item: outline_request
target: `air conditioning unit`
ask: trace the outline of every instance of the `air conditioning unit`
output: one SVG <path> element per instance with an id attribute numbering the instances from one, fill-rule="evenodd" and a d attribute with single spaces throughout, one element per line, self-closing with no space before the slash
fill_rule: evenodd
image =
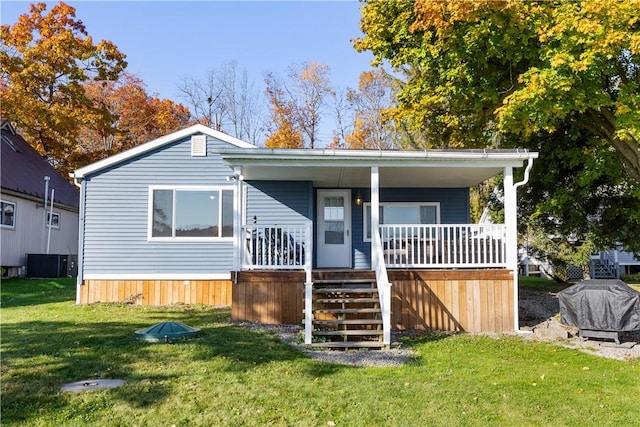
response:
<path id="1" fill-rule="evenodd" d="M 27 267 L 26 276 L 32 278 L 52 278 L 69 277 L 69 272 L 68 264 L 70 255 L 55 254 L 27 254 Z"/>

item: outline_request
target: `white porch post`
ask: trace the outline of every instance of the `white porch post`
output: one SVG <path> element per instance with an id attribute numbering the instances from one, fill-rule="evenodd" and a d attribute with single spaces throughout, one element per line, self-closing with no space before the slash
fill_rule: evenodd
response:
<path id="1" fill-rule="evenodd" d="M 518 300 L 519 302 L 518 287 L 517 248 L 517 203 L 516 190 L 513 179 L 513 167 L 504 167 L 504 211 L 506 231 L 506 256 L 507 268 L 511 270 L 513 275 L 514 313 L 514 330 L 518 332 L 519 328 Z"/>
<path id="2" fill-rule="evenodd" d="M 242 233 L 242 225 L 243 221 L 242 217 L 243 207 L 243 186 L 241 168 L 235 166 L 234 171 L 235 192 L 234 205 L 234 220 L 233 259 L 234 271 L 236 272 L 240 271 L 242 262 L 241 258 L 242 242 L 243 238 Z"/>
<path id="3" fill-rule="evenodd" d="M 383 325 L 383 344 L 387 346 L 391 345 L 391 285 L 388 280 L 384 263 L 384 259 L 381 258 L 381 249 L 380 251 L 381 240 L 379 234 L 379 209 L 380 205 L 379 188 L 379 166 L 371 166 L 371 235 L 372 233 L 371 246 L 372 265 L 376 269 L 377 287 L 378 287 Z"/>
<path id="4" fill-rule="evenodd" d="M 379 223 L 379 208 L 380 204 L 379 195 L 379 168 L 376 166 L 372 166 L 371 170 L 371 232 L 372 236 L 371 243 L 372 265 L 378 265 L 377 253 L 374 249 L 374 243 L 373 234 L 378 233 Z"/>
<path id="5" fill-rule="evenodd" d="M 309 345 L 312 344 L 313 330 L 313 293 L 312 270 L 313 261 L 312 257 L 313 251 L 313 228 L 311 222 L 308 222 L 305 228 L 306 243 L 307 243 L 304 255 L 305 257 L 305 283 L 304 287 L 305 291 L 305 310 L 304 308 L 305 315 L 304 320 L 305 318 L 305 344 Z"/>

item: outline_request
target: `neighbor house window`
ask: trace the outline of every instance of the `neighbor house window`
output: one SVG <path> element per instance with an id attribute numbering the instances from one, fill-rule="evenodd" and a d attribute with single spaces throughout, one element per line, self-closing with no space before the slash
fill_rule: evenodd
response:
<path id="1" fill-rule="evenodd" d="M 54 228 L 59 229 L 60 227 L 60 214 L 55 212 L 51 213 L 52 212 L 47 212 L 47 222 L 46 227 L 51 226 L 51 228 Z"/>
<path id="2" fill-rule="evenodd" d="M 161 240 L 192 240 L 224 238 L 233 236 L 233 190 L 206 188 L 151 188 L 150 193 L 150 238 Z"/>
<path id="3" fill-rule="evenodd" d="M 380 203 L 379 220 L 379 224 L 408 225 L 414 225 L 435 224 L 439 223 L 439 203 L 435 202 L 418 202 L 414 203 Z M 371 204 L 366 202 L 364 210 L 364 240 L 369 241 L 371 238 Z"/>
<path id="4" fill-rule="evenodd" d="M 15 203 L 11 202 L 4 201 L 0 201 L 0 205 L 1 215 L 2 216 L 0 226 L 8 228 L 15 228 Z"/>

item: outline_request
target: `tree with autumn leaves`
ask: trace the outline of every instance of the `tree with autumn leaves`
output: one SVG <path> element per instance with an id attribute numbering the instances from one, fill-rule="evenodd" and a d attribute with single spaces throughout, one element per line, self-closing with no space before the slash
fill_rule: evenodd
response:
<path id="1" fill-rule="evenodd" d="M 124 54 L 110 41 L 94 42 L 81 21 L 75 18 L 75 9 L 60 1 L 48 11 L 45 3 L 32 4 L 28 13 L 21 15 L 17 23 L 0 27 L 0 61 L 2 68 L 0 79 L 0 98 L 3 116 L 11 120 L 26 139 L 63 174 L 120 150 L 184 126 L 189 116 L 185 108 L 168 100 L 161 100 L 147 95 L 141 82 L 123 73 L 127 65 Z M 128 105 L 135 99 L 136 105 Z"/>
<path id="2" fill-rule="evenodd" d="M 523 188 L 523 224 L 544 237 L 553 236 L 544 249 L 548 253 L 571 253 L 584 261 L 590 252 L 622 241 L 628 249 L 640 251 L 640 146 L 640 1 L 498 1 L 364 0 L 361 25 L 364 36 L 354 41 L 355 49 L 371 51 L 379 64 L 389 64 L 403 81 L 397 96 L 397 104 L 386 113 L 415 136 L 416 147 L 506 148 L 523 146 L 540 152 L 540 159 L 533 171 L 530 184 Z"/>
<path id="3" fill-rule="evenodd" d="M 290 66 L 288 75 L 288 79 L 285 83 L 275 73 L 269 73 L 265 79 L 267 99 L 271 107 L 271 119 L 268 130 L 269 136 L 264 144 L 268 147 L 300 148 L 304 147 L 317 148 L 319 127 L 323 112 L 327 105 L 327 98 L 333 94 L 328 74 L 329 70 L 327 65 L 312 61 L 301 66 Z"/>
<path id="4" fill-rule="evenodd" d="M 141 79 L 127 73 L 123 73 L 117 81 L 93 81 L 85 83 L 84 87 L 87 95 L 95 105 L 99 105 L 108 111 L 108 121 L 96 127 L 82 127 L 80 143 L 84 152 L 90 154 L 95 160 L 133 147 L 141 143 L 147 142 L 187 126 L 191 119 L 189 110 L 185 107 L 172 101 L 151 96 L 147 92 Z"/>
<path id="5" fill-rule="evenodd" d="M 468 145 L 485 146 L 495 144 L 495 139 L 505 135 L 517 135 L 523 141 L 541 132 L 552 134 L 568 122 L 574 123 L 606 141 L 615 149 L 630 178 L 640 182 L 640 76 L 638 60 L 640 53 L 640 1 L 495 1 L 449 2 L 425 0 L 392 0 L 388 1 L 366 1 L 362 9 L 361 27 L 366 36 L 355 41 L 355 49 L 372 51 L 379 62 L 387 61 L 397 70 L 406 74 L 408 80 L 398 94 L 398 107 L 393 110 L 396 119 L 407 121 L 413 129 L 429 136 L 431 140 L 445 146 Z"/>

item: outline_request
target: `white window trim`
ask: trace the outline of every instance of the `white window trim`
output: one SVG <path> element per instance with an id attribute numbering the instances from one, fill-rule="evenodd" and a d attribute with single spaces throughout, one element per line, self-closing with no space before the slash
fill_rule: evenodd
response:
<path id="1" fill-rule="evenodd" d="M 51 227 L 50 228 L 55 229 L 60 229 L 60 224 L 62 216 L 61 215 L 59 212 L 54 211 L 52 214 L 52 217 L 58 216 L 58 220 L 57 225 L 51 225 Z M 47 220 L 45 226 L 47 228 L 49 228 L 49 214 L 51 213 L 48 211 L 47 210 L 46 215 Z"/>
<path id="2" fill-rule="evenodd" d="M 440 224 L 440 202 L 380 202 L 380 207 L 388 206 L 399 207 L 411 207 L 432 206 L 436 206 L 436 224 Z M 371 242 L 371 238 L 367 236 L 367 231 L 369 227 L 367 216 L 367 207 L 369 207 L 370 209 L 371 203 L 366 201 L 363 205 L 363 213 L 362 211 L 363 219 L 363 229 L 362 233 L 364 242 Z M 385 224 L 381 223 L 381 225 L 388 225 L 390 224 Z"/>
<path id="3" fill-rule="evenodd" d="M 187 242 L 192 243 L 233 242 L 233 236 L 227 237 L 152 237 L 153 227 L 153 192 L 156 190 L 173 190 L 175 198 L 175 191 L 232 191 L 234 200 L 236 196 L 235 186 L 188 186 L 154 185 L 150 185 L 148 193 L 148 216 L 147 241 L 157 243 L 157 242 L 170 243 L 183 243 Z M 219 210 L 219 218 L 222 218 L 222 203 L 220 203 L 218 208 Z M 174 202 L 172 216 L 175 220 L 175 204 Z M 235 228 L 233 233 L 235 236 Z"/>
<path id="4" fill-rule="evenodd" d="M 0 200 L 0 202 L 4 203 L 5 204 L 9 204 L 13 205 L 13 225 L 7 225 L 0 223 L 0 228 L 9 229 L 15 229 L 16 225 L 17 218 L 16 211 L 17 207 L 17 203 L 12 201 L 6 200 Z M 2 214 L 3 216 L 3 212 L 0 212 L 0 214 Z M 1 222 L 1 217 L 0 220 Z"/>

